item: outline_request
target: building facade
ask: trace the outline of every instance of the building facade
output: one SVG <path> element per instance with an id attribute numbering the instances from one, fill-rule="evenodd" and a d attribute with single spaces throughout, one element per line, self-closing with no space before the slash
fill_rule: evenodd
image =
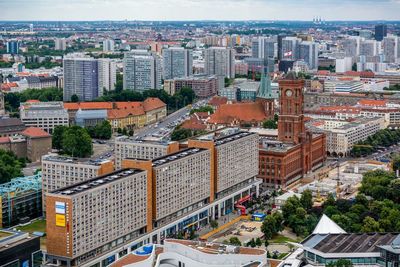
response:
<path id="1" fill-rule="evenodd" d="M 184 87 L 188 87 L 192 89 L 195 93 L 197 97 L 202 98 L 207 98 L 216 95 L 219 89 L 219 84 L 217 76 L 208 76 L 210 77 L 202 76 L 191 76 L 193 77 L 182 78 L 178 78 L 164 81 L 164 89 L 168 94 L 173 95 L 178 92 Z"/>
<path id="2" fill-rule="evenodd" d="M 98 83 L 99 89 L 98 87 L 99 96 L 103 95 L 104 91 L 110 91 L 115 90 L 116 78 L 116 64 L 115 60 L 102 58 L 103 59 L 98 59 Z"/>
<path id="3" fill-rule="evenodd" d="M 204 54 L 205 62 L 205 73 L 208 75 L 212 75 L 223 76 L 229 78 L 235 78 L 235 58 L 234 49 L 232 49 L 221 47 L 212 47 L 205 50 Z"/>
<path id="4" fill-rule="evenodd" d="M 192 50 L 181 47 L 171 47 L 169 48 L 163 49 L 163 76 L 164 80 L 191 76 L 193 72 L 192 67 L 193 69 L 193 57 Z"/>

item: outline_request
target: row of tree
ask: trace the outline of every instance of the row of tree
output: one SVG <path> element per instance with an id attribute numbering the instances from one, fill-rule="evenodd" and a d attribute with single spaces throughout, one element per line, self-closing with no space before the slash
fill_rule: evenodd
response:
<path id="1" fill-rule="evenodd" d="M 374 134 L 375 135 L 369 136 L 365 141 L 361 141 L 354 145 L 351 151 L 352 155 L 357 157 L 371 154 L 378 150 L 379 148 L 384 147 L 388 147 L 399 142 L 400 142 L 400 129 L 394 130 L 387 129 L 383 129 Z"/>
<path id="2" fill-rule="evenodd" d="M 190 114 L 193 114 L 199 112 L 208 112 L 209 114 L 213 114 L 214 112 L 214 111 L 213 107 L 212 107 L 208 105 L 207 106 L 203 106 L 198 108 L 192 109 L 190 112 Z"/>
<path id="3" fill-rule="evenodd" d="M 194 130 L 182 128 L 181 125 L 178 125 L 173 131 L 171 135 L 171 140 L 174 141 L 178 141 L 187 139 L 191 137 L 206 133 L 206 131 L 200 130 Z"/>

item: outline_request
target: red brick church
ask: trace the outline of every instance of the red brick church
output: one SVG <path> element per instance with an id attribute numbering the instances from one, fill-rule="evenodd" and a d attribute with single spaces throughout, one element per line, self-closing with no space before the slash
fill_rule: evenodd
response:
<path id="1" fill-rule="evenodd" d="M 305 128 L 303 109 L 304 95 L 303 96 L 304 84 L 304 80 L 297 79 L 294 73 L 288 73 L 285 78 L 279 81 L 279 106 L 278 135 L 274 137 L 268 136 L 260 136 L 259 173 L 259 178 L 262 178 L 266 187 L 284 188 L 303 177 L 307 173 L 322 166 L 326 159 L 326 138 L 324 134 L 313 134 Z"/>

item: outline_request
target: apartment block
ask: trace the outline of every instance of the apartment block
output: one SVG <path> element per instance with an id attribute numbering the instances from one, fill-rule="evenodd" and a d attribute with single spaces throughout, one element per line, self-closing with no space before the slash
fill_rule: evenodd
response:
<path id="1" fill-rule="evenodd" d="M 63 102 L 55 102 L 57 101 L 49 102 L 41 102 L 32 100 L 27 102 L 20 104 L 20 117 L 22 121 L 26 126 L 31 127 L 35 127 L 40 128 L 51 134 L 56 126 L 69 126 L 69 116 L 67 111 L 64 107 Z"/>
<path id="2" fill-rule="evenodd" d="M 117 137 L 115 141 L 115 164 L 118 169 L 122 167 L 122 161 L 127 158 L 136 159 L 144 159 L 146 160 L 158 158 L 164 156 L 168 154 L 174 153 L 179 151 L 179 143 L 175 142 L 155 142 L 136 140 L 130 137 L 123 136 L 121 137 Z"/>
<path id="3" fill-rule="evenodd" d="M 146 205 L 148 201 L 147 190 L 148 184 L 146 172 L 141 170 L 125 169 L 107 175 L 101 176 L 46 194 L 46 200 L 47 240 L 49 245 L 47 251 L 49 260 L 56 259 L 63 265 L 71 266 L 80 266 L 89 259 L 97 257 L 122 244 L 137 238 L 146 231 L 147 221 L 147 212 Z"/>

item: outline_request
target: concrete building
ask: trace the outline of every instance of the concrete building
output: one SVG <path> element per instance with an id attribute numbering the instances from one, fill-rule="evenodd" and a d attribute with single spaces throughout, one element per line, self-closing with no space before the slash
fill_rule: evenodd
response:
<path id="1" fill-rule="evenodd" d="M 234 49 L 232 49 L 221 47 L 212 47 L 204 50 L 205 68 L 204 66 L 206 75 L 212 75 L 221 76 L 229 78 L 235 78 L 235 54 Z"/>
<path id="2" fill-rule="evenodd" d="M 378 53 L 378 45 L 377 41 L 373 40 L 365 40 L 360 43 L 360 54 L 361 56 L 372 57 L 377 55 Z"/>
<path id="3" fill-rule="evenodd" d="M 358 44 L 360 43 L 356 40 L 358 39 L 349 38 L 348 39 L 344 39 L 341 43 L 342 50 L 344 51 L 345 55 L 345 57 L 355 57 L 359 55 L 359 49 Z"/>
<path id="4" fill-rule="evenodd" d="M 107 39 L 103 41 L 103 52 L 113 52 L 114 50 L 115 43 L 114 40 L 110 39 Z"/>
<path id="5" fill-rule="evenodd" d="M 282 39 L 282 59 L 289 60 L 296 60 L 298 56 L 298 46 L 301 41 L 302 40 L 296 37 L 286 37 Z"/>
<path id="6" fill-rule="evenodd" d="M 26 127 L 23 122 L 19 119 L 15 118 L 0 118 L 0 137 L 5 137 L 14 135 L 19 133 L 26 129 Z"/>
<path id="7" fill-rule="evenodd" d="M 20 117 L 22 121 L 26 126 L 31 127 L 35 127 L 40 128 L 51 134 L 56 126 L 69 126 L 69 116 L 67 111 L 64 107 L 62 102 L 48 102 L 30 101 L 20 104 Z"/>
<path id="8" fill-rule="evenodd" d="M 6 113 L 5 108 L 4 93 L 0 91 L 0 118 Z"/>
<path id="9" fill-rule="evenodd" d="M 318 44 L 314 42 L 302 41 L 298 46 L 298 54 L 297 59 L 299 59 L 303 60 L 307 63 L 309 68 L 312 70 L 317 70 L 318 68 L 318 52 L 319 54 Z"/>
<path id="10" fill-rule="evenodd" d="M 186 77 L 193 75 L 193 55 L 192 50 L 181 47 L 171 47 L 169 48 L 163 49 L 163 76 L 164 80 L 171 79 Z"/>
<path id="11" fill-rule="evenodd" d="M 55 50 L 65 51 L 67 47 L 66 39 L 64 38 L 57 38 L 54 40 L 55 46 Z"/>
<path id="12" fill-rule="evenodd" d="M 116 168 L 119 169 L 122 167 L 122 161 L 127 158 L 136 159 L 149 159 L 149 160 L 157 158 L 164 156 L 168 154 L 174 153 L 179 151 L 179 143 L 175 142 L 151 142 L 147 141 L 135 140 L 132 138 L 123 136 L 115 138 L 115 160 Z"/>
<path id="13" fill-rule="evenodd" d="M 353 70 L 352 69 L 353 61 L 352 57 L 346 57 L 342 58 L 338 58 L 336 59 L 335 68 L 337 73 L 342 73 Z"/>
<path id="14" fill-rule="evenodd" d="M 393 63 L 397 62 L 399 57 L 400 57 L 400 46 L 399 37 L 395 36 L 388 36 L 383 39 L 383 51 L 385 59 L 385 62 L 392 63 Z"/>
<path id="15" fill-rule="evenodd" d="M 207 98 L 216 95 L 219 89 L 219 80 L 217 76 L 191 76 L 193 77 L 181 78 L 177 78 L 169 80 L 164 80 L 164 89 L 169 95 L 173 95 L 178 92 L 184 87 L 188 87 L 192 89 L 195 93 L 197 97 L 202 98 Z"/>
<path id="16" fill-rule="evenodd" d="M 82 110 L 80 109 L 76 112 L 75 117 L 75 124 L 82 127 L 92 127 L 106 120 L 107 120 L 107 110 L 103 109 L 95 110 Z"/>
<path id="17" fill-rule="evenodd" d="M 64 84 L 63 91 L 63 101 L 70 101 L 72 96 L 75 95 L 78 97 L 79 101 L 89 101 L 93 100 L 99 96 L 98 61 L 92 58 L 87 58 L 77 56 L 65 57 L 63 61 L 63 73 Z"/>
<path id="18" fill-rule="evenodd" d="M 375 26 L 375 40 L 378 41 L 382 41 L 387 35 L 387 25 L 383 24 L 379 24 Z"/>
<path id="19" fill-rule="evenodd" d="M 273 37 L 258 37 L 252 41 L 252 58 L 264 58 L 262 59 L 271 58 L 276 58 L 277 56 L 277 49 L 278 45 L 277 44 L 277 40 Z"/>
<path id="20" fill-rule="evenodd" d="M 140 92 L 151 89 L 161 89 L 161 74 L 162 70 L 159 58 L 151 53 L 144 50 L 138 50 L 136 51 L 126 52 L 124 56 L 123 62 L 124 70 L 124 75 L 123 79 L 124 89 L 132 90 Z"/>
<path id="21" fill-rule="evenodd" d="M 98 87 L 99 96 L 103 95 L 104 91 L 110 91 L 115 90 L 116 78 L 116 63 L 115 61 L 111 59 L 101 58 L 102 59 L 98 59 Z"/>

